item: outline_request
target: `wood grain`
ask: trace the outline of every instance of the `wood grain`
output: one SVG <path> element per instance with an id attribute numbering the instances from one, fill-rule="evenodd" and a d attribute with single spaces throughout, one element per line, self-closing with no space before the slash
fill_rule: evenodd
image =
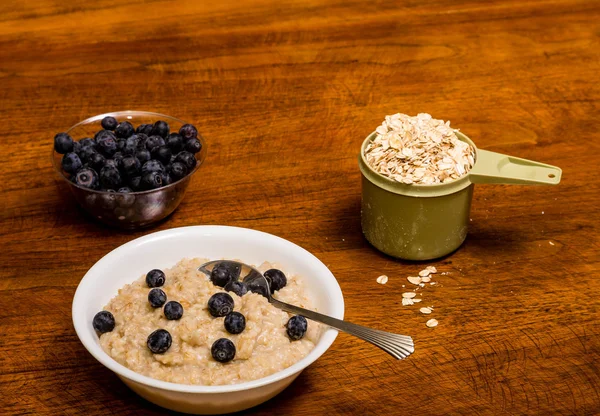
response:
<path id="1" fill-rule="evenodd" d="M 571 0 L 413 1 L 222 1 L 218 2 L 115 0 L 54 2 L 20 0 L 0 3 L 0 99 L 3 160 L 0 164 L 0 259 L 0 409 L 9 415 L 159 415 L 165 411 L 137 397 L 86 352 L 76 337 L 70 319 L 71 300 L 80 278 L 99 258 L 122 243 L 155 230 L 198 224 L 223 224 L 253 228 L 281 236 L 315 253 L 337 276 L 345 296 L 347 320 L 414 335 L 417 351 L 408 361 L 394 361 L 379 350 L 342 333 L 331 349 L 283 393 L 247 414 L 329 415 L 448 414 L 468 415 L 535 414 L 600 414 L 599 205 L 600 111 L 600 2 Z M 430 330 L 416 307 L 402 307 L 399 301 L 405 277 L 417 273 L 424 265 L 394 260 L 379 253 L 364 240 L 360 227 L 360 177 L 356 159 L 361 141 L 389 114 L 426 112 L 451 121 L 482 148 L 561 166 L 564 178 L 558 187 L 478 186 L 475 191 L 469 237 L 457 253 L 432 263 L 446 274 L 424 292 L 424 304 L 434 304 L 439 326 Z M 49 158 L 52 135 L 94 114 L 123 109 L 158 111 L 196 123 L 208 141 L 209 155 L 178 210 L 166 221 L 149 230 L 123 233 L 89 221 L 57 183 Z M 391 277 L 386 286 L 374 282 L 381 273 Z"/>

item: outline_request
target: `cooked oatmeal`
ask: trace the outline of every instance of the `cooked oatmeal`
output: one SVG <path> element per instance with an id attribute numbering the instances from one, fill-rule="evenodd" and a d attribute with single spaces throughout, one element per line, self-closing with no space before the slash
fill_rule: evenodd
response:
<path id="1" fill-rule="evenodd" d="M 234 300 L 234 309 L 246 317 L 246 328 L 241 334 L 233 335 L 224 330 L 224 317 L 215 318 L 211 316 L 207 308 L 208 299 L 214 294 L 225 290 L 214 285 L 205 274 L 196 270 L 208 259 L 182 259 L 173 268 L 165 269 L 166 283 L 160 288 L 167 294 L 167 299 L 179 302 L 185 310 L 180 320 L 166 320 L 162 308 L 152 308 L 148 301 L 149 289 L 143 276 L 132 283 L 124 286 L 105 308 L 115 316 L 115 330 L 100 335 L 102 349 L 118 362 L 136 372 L 156 379 L 183 384 L 214 385 L 234 384 L 261 378 L 287 368 L 307 355 L 317 343 L 321 330 L 320 325 L 310 320 L 305 337 L 292 342 L 286 333 L 286 323 L 292 315 L 274 307 L 262 296 L 249 292 L 242 297 L 228 291 Z M 275 297 L 285 302 L 309 309 L 315 309 L 306 295 L 302 280 L 297 276 L 287 275 L 287 285 L 275 293 Z M 234 360 L 225 364 L 215 361 L 211 355 L 211 346 L 218 338 L 228 338 L 235 344 L 236 352 Z M 147 336 L 157 329 L 166 329 L 172 335 L 172 344 L 165 354 L 154 354 L 147 348 Z M 272 267 L 268 262 L 257 268 L 263 272 Z"/>

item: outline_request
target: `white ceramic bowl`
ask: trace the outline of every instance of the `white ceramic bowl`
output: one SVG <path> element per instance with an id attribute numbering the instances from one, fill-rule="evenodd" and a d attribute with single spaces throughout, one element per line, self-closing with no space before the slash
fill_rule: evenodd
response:
<path id="1" fill-rule="evenodd" d="M 320 312 L 343 320 L 344 304 L 342 292 L 335 278 L 325 265 L 308 251 L 284 239 L 265 233 L 249 229 L 221 226 L 191 226 L 156 232 L 134 240 L 115 249 L 98 261 L 81 280 L 74 297 L 72 309 L 74 327 L 78 336 L 85 347 L 98 361 L 118 375 L 127 386 L 146 399 L 163 407 L 182 412 L 197 414 L 219 414 L 238 411 L 257 405 L 273 397 L 289 385 L 305 368 L 316 360 L 330 347 L 337 335 L 337 330 L 326 329 L 315 348 L 303 359 L 286 369 L 264 378 L 239 384 L 219 386 L 203 386 L 178 384 L 153 379 L 139 374 L 119 364 L 103 351 L 92 325 L 93 316 L 104 307 L 122 286 L 135 280 L 152 268 L 169 268 L 185 257 L 200 257 L 212 259 L 235 258 L 250 264 L 258 265 L 265 261 L 279 263 L 288 273 L 302 276 L 312 299 Z"/>

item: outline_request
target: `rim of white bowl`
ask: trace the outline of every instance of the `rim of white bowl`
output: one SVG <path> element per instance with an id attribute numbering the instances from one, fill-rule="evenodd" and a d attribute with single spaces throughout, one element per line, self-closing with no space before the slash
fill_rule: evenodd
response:
<path id="1" fill-rule="evenodd" d="M 220 232 L 255 234 L 274 239 L 279 243 L 293 247 L 322 265 L 332 279 L 331 295 L 338 303 L 335 313 L 330 315 L 339 319 L 343 319 L 344 313 L 344 301 L 342 292 L 338 282 L 329 269 L 313 254 L 298 245 L 280 237 L 264 232 L 247 228 L 217 225 L 203 225 L 197 226 L 178 227 L 156 232 L 137 238 L 122 245 L 109 252 L 94 264 L 83 277 L 78 286 L 73 299 L 72 308 L 72 319 L 78 337 L 89 353 L 98 361 L 116 374 L 141 384 L 161 389 L 186 393 L 225 393 L 253 389 L 279 381 L 303 370 L 315 361 L 328 350 L 338 335 L 338 331 L 327 327 L 318 342 L 308 355 L 291 366 L 272 375 L 255 380 L 236 384 L 212 386 L 182 384 L 163 381 L 142 375 L 120 364 L 106 353 L 96 341 L 89 334 L 89 328 L 92 322 L 87 322 L 84 316 L 75 312 L 82 308 L 82 298 L 85 286 L 91 282 L 93 269 L 100 268 L 113 256 L 117 256 L 130 247 L 146 243 L 150 240 L 171 237 L 180 233 L 197 232 L 201 233 Z"/>

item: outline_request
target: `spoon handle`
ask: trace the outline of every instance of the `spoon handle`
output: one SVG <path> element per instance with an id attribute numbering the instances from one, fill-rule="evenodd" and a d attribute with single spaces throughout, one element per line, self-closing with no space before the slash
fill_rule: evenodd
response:
<path id="1" fill-rule="evenodd" d="M 309 319 L 325 324 L 329 326 L 360 338 L 380 348 L 397 359 L 402 359 L 407 357 L 414 352 L 414 344 L 412 338 L 408 336 L 391 333 L 358 325 L 302 308 L 285 303 L 271 297 L 270 301 L 275 306 L 288 312 L 303 316 Z"/>

